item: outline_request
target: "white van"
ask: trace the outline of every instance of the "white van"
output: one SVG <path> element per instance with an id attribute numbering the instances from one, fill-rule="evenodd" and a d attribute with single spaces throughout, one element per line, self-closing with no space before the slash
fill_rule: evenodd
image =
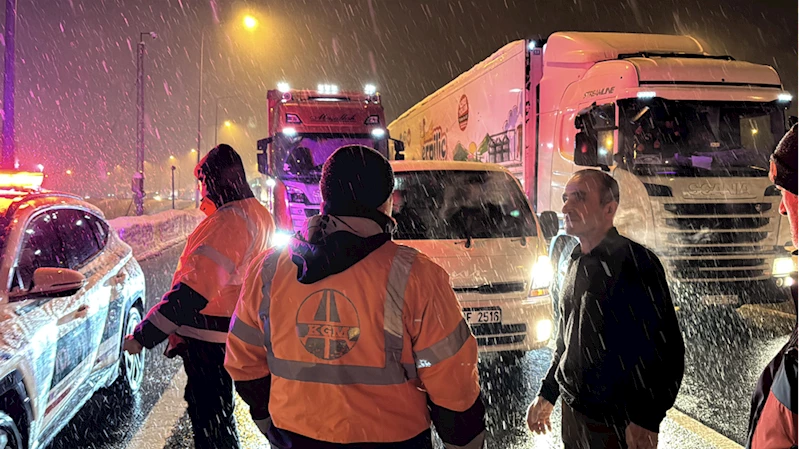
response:
<path id="1" fill-rule="evenodd" d="M 391 161 L 395 176 L 394 206 L 393 215 L 397 222 L 394 240 L 422 251 L 449 272 L 452 284 L 463 309 L 464 315 L 478 341 L 481 351 L 513 351 L 514 355 L 546 345 L 553 330 L 551 300 L 548 289 L 553 272 L 541 230 L 517 179 L 500 165 L 472 162 L 434 161 Z"/>

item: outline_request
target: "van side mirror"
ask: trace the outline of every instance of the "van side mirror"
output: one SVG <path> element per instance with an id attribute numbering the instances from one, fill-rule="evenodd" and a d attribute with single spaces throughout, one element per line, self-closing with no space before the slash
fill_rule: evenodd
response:
<path id="1" fill-rule="evenodd" d="M 46 298 L 65 297 L 74 295 L 85 285 L 86 281 L 84 275 L 77 271 L 63 268 L 55 268 L 43 267 L 35 270 L 33 274 L 32 286 L 29 290 L 25 291 L 12 292 L 9 296 L 11 301 L 20 301 L 29 299 Z"/>
<path id="2" fill-rule="evenodd" d="M 545 211 L 540 214 L 539 218 L 539 222 L 544 239 L 550 239 L 555 236 L 558 232 L 559 228 L 559 221 L 558 217 L 556 213 L 552 211 Z"/>
<path id="3" fill-rule="evenodd" d="M 597 166 L 598 160 L 598 152 L 596 140 L 583 130 L 577 133 L 575 138 L 574 161 L 576 165 L 581 166 L 593 167 Z"/>

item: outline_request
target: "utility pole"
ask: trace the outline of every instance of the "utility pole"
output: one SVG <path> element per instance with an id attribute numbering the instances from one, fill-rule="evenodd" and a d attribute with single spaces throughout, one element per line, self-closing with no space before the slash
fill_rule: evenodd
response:
<path id="1" fill-rule="evenodd" d="M 172 208 L 174 211 L 175 207 L 175 174 L 176 166 L 172 164 L 171 169 L 171 188 L 172 196 L 171 194 L 172 202 Z"/>
<path id="2" fill-rule="evenodd" d="M 4 65 L 3 118 L 2 145 L 2 157 L 0 157 L 0 168 L 14 169 L 16 160 L 15 151 L 15 38 L 15 31 L 17 15 L 17 0 L 6 0 L 5 48 Z"/>
<path id="3" fill-rule="evenodd" d="M 144 94 L 145 90 L 144 83 L 144 61 L 145 47 L 144 36 L 148 35 L 154 39 L 156 38 L 155 32 L 142 32 L 140 35 L 140 40 L 138 44 L 137 67 L 137 123 L 136 146 L 136 166 L 132 182 L 132 187 L 134 198 L 135 212 L 138 217 L 144 214 L 144 155 L 145 151 L 144 138 Z"/>
<path id="4" fill-rule="evenodd" d="M 201 43 L 200 50 L 199 73 L 198 102 L 197 133 L 197 165 L 199 165 L 201 156 L 201 139 L 202 113 L 203 73 L 204 51 L 204 41 L 205 27 L 201 27 Z M 195 180 L 194 182 L 195 186 L 195 207 L 199 208 L 200 202 L 200 186 L 199 182 Z"/>

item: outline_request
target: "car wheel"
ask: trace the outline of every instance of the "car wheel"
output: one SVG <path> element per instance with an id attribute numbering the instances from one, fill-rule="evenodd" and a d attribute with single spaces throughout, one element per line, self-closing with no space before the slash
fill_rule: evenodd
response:
<path id="1" fill-rule="evenodd" d="M 0 449 L 23 449 L 23 442 L 22 437 L 18 429 L 16 424 L 11 417 L 0 411 Z"/>
<path id="2" fill-rule="evenodd" d="M 123 350 L 120 362 L 120 377 L 118 380 L 122 385 L 127 393 L 131 394 L 136 392 L 140 389 L 144 375 L 145 359 L 146 348 L 138 354 L 132 355 Z M 142 320 L 141 312 L 135 305 L 129 309 L 127 314 L 124 328 L 123 337 L 132 334 L 137 326 Z"/>

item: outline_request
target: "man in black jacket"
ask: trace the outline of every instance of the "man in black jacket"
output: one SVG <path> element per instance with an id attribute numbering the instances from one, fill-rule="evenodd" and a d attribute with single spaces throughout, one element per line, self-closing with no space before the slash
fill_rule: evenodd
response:
<path id="1" fill-rule="evenodd" d="M 551 428 L 550 416 L 557 398 L 563 396 L 562 432 L 565 448 L 619 448 L 642 449 L 656 448 L 660 423 L 673 405 L 682 380 L 684 368 L 684 345 L 661 263 L 651 251 L 619 234 L 612 225 L 619 201 L 619 184 L 610 176 L 598 170 L 583 170 L 572 176 L 565 189 L 563 209 L 566 233 L 579 238 L 581 244 L 574 249 L 560 292 L 559 332 L 551 366 L 535 399 L 528 410 L 528 424 L 533 433 L 543 433 Z"/>

